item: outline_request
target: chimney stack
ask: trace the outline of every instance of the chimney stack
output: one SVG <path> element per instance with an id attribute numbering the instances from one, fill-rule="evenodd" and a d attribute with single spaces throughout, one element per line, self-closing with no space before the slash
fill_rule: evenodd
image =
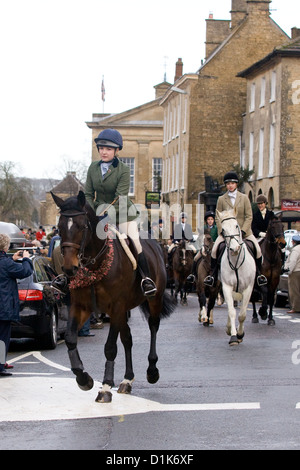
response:
<path id="1" fill-rule="evenodd" d="M 175 71 L 174 84 L 183 74 L 183 67 L 182 58 L 178 58 L 177 62 L 176 63 Z"/>

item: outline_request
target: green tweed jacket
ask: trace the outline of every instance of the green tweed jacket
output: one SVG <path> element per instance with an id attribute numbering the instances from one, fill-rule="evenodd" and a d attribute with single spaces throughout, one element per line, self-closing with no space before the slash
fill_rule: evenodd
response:
<path id="1" fill-rule="evenodd" d="M 92 162 L 88 170 L 85 188 L 85 195 L 88 202 L 94 209 L 98 215 L 110 204 L 114 201 L 117 196 L 120 196 L 119 200 L 112 206 L 107 211 L 112 223 L 118 224 L 127 221 L 135 220 L 139 215 L 138 210 L 128 196 L 130 184 L 130 170 L 128 166 L 115 157 L 106 174 L 102 177 L 100 161 Z"/>

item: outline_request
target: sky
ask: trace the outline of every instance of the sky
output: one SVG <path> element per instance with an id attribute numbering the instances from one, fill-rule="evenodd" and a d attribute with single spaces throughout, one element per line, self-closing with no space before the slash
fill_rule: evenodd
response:
<path id="1" fill-rule="evenodd" d="M 194 73 L 198 70 L 205 55 L 205 21 L 211 12 L 214 19 L 230 19 L 231 0 L 185 0 L 79 0 L 0 0 L 0 162 L 10 161 L 14 163 L 14 176 L 38 178 L 62 178 L 68 168 L 66 162 L 75 161 L 88 166 L 91 161 L 92 132 L 85 123 L 92 120 L 93 113 L 119 113 L 156 99 L 154 86 L 164 81 L 165 75 L 168 82 L 174 83 L 175 63 L 180 56 L 183 62 L 183 73 Z M 289 36 L 293 26 L 300 27 L 300 0 L 273 0 L 270 5 L 271 17 Z M 105 102 L 101 98 L 101 87 L 103 79 L 105 88 Z"/>

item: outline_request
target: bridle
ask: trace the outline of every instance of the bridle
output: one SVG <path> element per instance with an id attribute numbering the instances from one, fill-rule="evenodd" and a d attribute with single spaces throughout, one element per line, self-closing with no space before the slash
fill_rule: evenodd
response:
<path id="1" fill-rule="evenodd" d="M 78 211 L 74 212 L 67 211 L 63 212 L 60 212 L 60 215 L 69 218 L 73 218 L 81 215 L 85 215 L 85 221 L 82 239 L 80 244 L 75 243 L 71 242 L 65 242 L 61 243 L 61 249 L 62 255 L 64 247 L 70 247 L 78 250 L 79 267 L 85 267 L 91 264 L 94 265 L 96 262 L 107 249 L 108 248 L 107 237 L 104 244 L 100 250 L 95 257 L 91 258 L 92 257 L 85 257 L 84 254 L 87 237 L 89 230 L 92 234 L 92 227 L 90 222 L 86 211 Z"/>
<path id="2" fill-rule="evenodd" d="M 237 275 L 237 270 L 241 267 L 245 260 L 245 255 L 246 257 L 245 250 L 245 245 L 244 241 L 240 242 L 241 238 L 241 231 L 238 225 L 238 233 L 227 235 L 224 234 L 224 230 L 222 228 L 222 235 L 225 241 L 225 243 L 227 251 L 227 257 L 230 268 L 236 272 Z M 236 259 L 235 265 L 232 263 L 229 255 L 230 249 L 230 244 L 233 239 L 238 243 L 240 247 L 238 253 L 238 255 Z M 222 222 L 232 219 L 235 220 L 237 219 L 234 217 L 229 217 L 227 218 L 222 220 Z M 243 252 L 243 258 L 241 261 L 240 257 Z M 241 249 L 243 246 L 243 250 Z"/>

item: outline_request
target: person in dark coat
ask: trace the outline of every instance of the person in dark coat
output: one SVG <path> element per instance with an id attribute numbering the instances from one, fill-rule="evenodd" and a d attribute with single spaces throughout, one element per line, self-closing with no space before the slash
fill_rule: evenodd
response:
<path id="1" fill-rule="evenodd" d="M 6 357 L 9 347 L 11 332 L 11 321 L 19 321 L 19 299 L 17 283 L 16 279 L 22 279 L 28 277 L 33 271 L 33 267 L 32 262 L 29 257 L 29 252 L 26 250 L 23 251 L 19 250 L 10 258 L 7 254 L 11 241 L 9 236 L 5 234 L 0 234 L 0 341 L 5 344 L 5 361 L 0 363 L 0 377 L 13 375 L 5 370 Z M 22 263 L 16 261 L 22 259 Z"/>
<path id="2" fill-rule="evenodd" d="M 257 197 L 256 202 L 258 206 L 258 210 L 254 213 L 251 227 L 253 233 L 256 238 L 265 238 L 267 230 L 270 220 L 275 217 L 273 212 L 266 207 L 268 202 L 265 196 L 261 194 Z"/>

